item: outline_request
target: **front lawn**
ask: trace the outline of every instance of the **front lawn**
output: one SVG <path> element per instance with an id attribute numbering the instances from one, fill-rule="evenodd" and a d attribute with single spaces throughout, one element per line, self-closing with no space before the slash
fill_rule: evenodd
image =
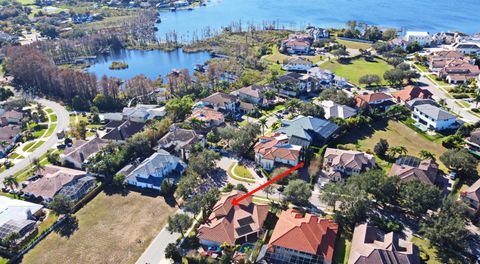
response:
<path id="1" fill-rule="evenodd" d="M 45 141 L 41 140 L 38 141 L 34 143 L 36 144 L 32 144 L 34 145 L 32 146 L 27 150 L 26 151 L 24 147 L 24 151 L 31 152 L 32 152 L 42 145 Z"/>
<path id="2" fill-rule="evenodd" d="M 382 80 L 382 84 L 387 84 L 383 79 L 383 74 L 392 67 L 384 61 L 377 58 L 373 61 L 367 61 L 363 58 L 359 58 L 355 59 L 344 59 L 340 61 L 336 60 L 332 60 L 324 63 L 319 66 L 332 71 L 339 76 L 346 78 L 350 82 L 359 85 L 359 79 L 363 76 L 369 74 L 374 74 L 379 76 Z"/>
<path id="3" fill-rule="evenodd" d="M 240 177 L 253 179 L 253 177 L 249 170 L 244 166 L 239 164 L 233 169 L 235 170 L 233 170 L 236 175 L 240 176 Z"/>
<path id="4" fill-rule="evenodd" d="M 403 146 L 407 148 L 409 155 L 418 156 L 421 149 L 427 150 L 435 155 L 440 166 L 440 169 L 445 170 L 447 169 L 439 160 L 440 155 L 447 150 L 439 143 L 434 142 L 427 139 L 401 122 L 389 120 L 387 124 L 385 121 L 379 121 L 375 123 L 370 127 L 364 127 L 361 129 L 357 129 L 353 132 L 348 133 L 339 140 L 339 143 L 351 148 L 372 153 L 375 145 L 382 138 L 387 140 L 390 147 L 395 146 Z"/>
<path id="5" fill-rule="evenodd" d="M 345 237 L 345 233 L 341 231 L 342 233 L 337 238 L 335 242 L 335 249 L 332 263 L 335 264 L 347 264 L 348 262 L 349 255 L 351 246 L 351 241 Z"/>
<path id="6" fill-rule="evenodd" d="M 437 249 L 433 247 L 431 247 L 430 242 L 424 239 L 419 238 L 414 236 L 411 240 L 414 244 L 418 246 L 421 252 L 421 255 L 424 254 L 428 257 L 428 260 L 424 261 L 424 263 L 429 264 L 438 264 L 442 263 L 437 257 Z"/>
<path id="7" fill-rule="evenodd" d="M 134 263 L 149 245 L 152 240 L 166 224 L 168 216 L 174 214 L 177 209 L 167 204 L 163 197 L 154 197 L 131 191 L 124 195 L 110 190 L 101 193 L 75 214 L 73 215 L 77 221 L 72 223 L 59 231 L 51 233 L 24 257 L 23 263 Z"/>
<path id="8" fill-rule="evenodd" d="M 283 63 L 284 60 L 293 59 L 291 58 L 301 57 L 309 60 L 313 63 L 316 63 L 320 61 L 324 58 L 323 56 L 319 54 L 311 56 L 305 56 L 289 55 L 280 53 L 279 49 L 275 44 L 272 48 L 272 54 L 266 55 L 262 58 L 263 60 L 274 63 Z"/>
<path id="9" fill-rule="evenodd" d="M 347 47 L 347 48 L 354 49 L 363 49 L 365 50 L 371 47 L 373 45 L 369 43 L 368 43 L 353 41 L 339 39 L 335 40 L 340 44 L 341 44 Z"/>

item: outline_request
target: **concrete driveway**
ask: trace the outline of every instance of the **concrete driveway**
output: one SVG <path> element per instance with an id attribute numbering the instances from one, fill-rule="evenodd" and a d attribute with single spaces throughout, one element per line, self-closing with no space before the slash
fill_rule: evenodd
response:
<path id="1" fill-rule="evenodd" d="M 58 143 L 58 139 L 56 133 L 62 130 L 66 130 L 69 126 L 70 121 L 68 111 L 62 106 L 56 102 L 45 99 L 37 99 L 36 101 L 42 105 L 48 107 L 50 107 L 57 116 L 57 125 L 55 130 L 52 134 L 41 146 L 36 149 L 28 156 L 18 162 L 13 166 L 4 172 L 0 173 L 0 187 L 3 187 L 3 179 L 7 176 L 12 175 L 20 171 L 26 167 L 31 163 L 33 159 L 39 158 Z"/>

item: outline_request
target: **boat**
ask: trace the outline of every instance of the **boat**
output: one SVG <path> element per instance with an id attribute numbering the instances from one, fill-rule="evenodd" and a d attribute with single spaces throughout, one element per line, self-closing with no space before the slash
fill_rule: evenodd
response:
<path id="1" fill-rule="evenodd" d="M 176 8 L 175 7 L 171 7 L 170 10 L 172 12 L 176 12 Z"/>
<path id="2" fill-rule="evenodd" d="M 161 18 L 158 18 L 156 21 L 156 23 L 161 23 L 162 22 Z"/>

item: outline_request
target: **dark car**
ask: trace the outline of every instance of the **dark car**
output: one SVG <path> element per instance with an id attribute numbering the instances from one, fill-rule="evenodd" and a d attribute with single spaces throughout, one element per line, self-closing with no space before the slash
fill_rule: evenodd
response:
<path id="1" fill-rule="evenodd" d="M 64 144 L 59 144 L 61 145 L 57 145 L 57 149 L 62 150 L 66 148 L 66 145 Z"/>

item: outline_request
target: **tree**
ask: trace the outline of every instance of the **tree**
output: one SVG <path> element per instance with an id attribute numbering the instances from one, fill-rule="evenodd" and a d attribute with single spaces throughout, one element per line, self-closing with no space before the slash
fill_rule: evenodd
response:
<path id="1" fill-rule="evenodd" d="M 73 202 L 68 196 L 61 194 L 57 195 L 55 195 L 53 199 L 49 204 L 49 208 L 57 215 L 66 214 L 70 214 L 72 211 L 74 203 Z"/>
<path id="2" fill-rule="evenodd" d="M 118 173 L 114 175 L 113 180 L 113 184 L 118 187 L 122 187 L 121 188 L 125 187 L 125 181 L 126 177 L 124 173 Z"/>
<path id="3" fill-rule="evenodd" d="M 165 249 L 165 256 L 167 259 L 171 259 L 176 263 L 180 263 L 182 259 L 181 255 L 176 246 L 175 243 L 169 243 Z"/>
<path id="4" fill-rule="evenodd" d="M 259 121 L 260 126 L 261 124 L 262 131 L 262 135 L 265 135 L 264 130 L 266 126 L 267 122 L 267 119 L 265 118 L 260 118 Z"/>
<path id="5" fill-rule="evenodd" d="M 205 220 L 211 212 L 211 211 L 213 207 L 217 201 L 220 195 L 220 191 L 216 188 L 212 188 L 205 193 L 201 195 L 196 195 L 189 199 L 185 204 L 185 210 L 194 214 L 198 214 L 201 210 L 202 212 L 202 216 Z"/>
<path id="6" fill-rule="evenodd" d="M 176 193 L 181 197 L 186 198 L 190 195 L 195 192 L 195 190 L 199 187 L 200 183 L 200 175 L 196 172 L 187 169 L 187 173 L 182 177 L 180 179 L 177 185 Z"/>
<path id="7" fill-rule="evenodd" d="M 382 139 L 379 140 L 374 147 L 374 152 L 380 157 L 385 157 L 386 154 L 389 149 L 389 145 L 387 141 L 387 140 L 382 138 Z"/>
<path id="8" fill-rule="evenodd" d="M 15 232 L 10 232 L 2 239 L 4 240 L 0 240 L 0 245 L 2 245 L 10 249 L 15 247 L 17 244 L 17 239 L 21 237 L 20 236 L 19 233 Z"/>
<path id="9" fill-rule="evenodd" d="M 464 252 L 468 246 L 467 244 L 469 233 L 466 228 L 466 225 L 468 221 L 467 214 L 467 210 L 463 204 L 456 203 L 453 197 L 449 197 L 443 201 L 440 211 L 427 216 L 426 220 L 421 222 L 420 227 L 420 233 L 424 235 L 433 244 L 442 249 L 439 253 L 441 257 L 449 257 L 447 255 L 451 255 L 458 256 L 458 252 Z"/>
<path id="10" fill-rule="evenodd" d="M 323 108 L 323 107 L 320 106 L 311 102 L 302 102 L 299 106 L 299 113 L 302 115 L 306 116 L 310 116 L 320 118 L 324 118 L 325 116 L 325 112 Z"/>
<path id="11" fill-rule="evenodd" d="M 165 106 L 166 111 L 171 115 L 173 120 L 176 121 L 180 121 L 184 120 L 186 115 L 190 113 L 193 105 L 193 101 L 190 97 L 186 96 L 185 96 L 181 98 L 176 97 L 169 100 L 167 102 Z"/>
<path id="12" fill-rule="evenodd" d="M 228 142 L 228 149 L 234 153 L 235 155 L 240 156 L 244 155 L 250 148 L 253 143 L 256 139 L 257 135 L 261 132 L 259 124 L 253 123 L 248 123 L 241 128 L 236 128 L 229 126 L 222 128 L 218 130 L 220 137 Z"/>
<path id="13" fill-rule="evenodd" d="M 421 158 L 425 160 L 426 159 L 430 159 L 434 161 L 436 160 L 435 155 L 427 150 L 422 149 L 421 151 L 420 149 L 419 155 Z"/>
<path id="14" fill-rule="evenodd" d="M 353 98 L 348 96 L 344 91 L 336 89 L 324 89 L 321 93 L 319 97 L 322 100 L 329 100 L 335 102 L 335 103 L 345 105 L 352 106 L 356 105 Z"/>
<path id="15" fill-rule="evenodd" d="M 266 198 L 269 199 L 269 195 L 275 194 L 275 190 L 274 186 L 270 185 L 267 185 L 263 190 L 266 195 Z"/>
<path id="16" fill-rule="evenodd" d="M 476 168 L 478 162 L 475 157 L 470 154 L 467 149 L 452 149 L 445 152 L 440 156 L 440 160 L 450 169 L 456 172 L 459 176 L 466 177 L 478 174 L 477 173 Z"/>
<path id="17" fill-rule="evenodd" d="M 192 225 L 192 219 L 186 214 L 179 213 L 172 216 L 169 216 L 167 230 L 172 234 L 175 232 L 180 232 L 183 239 L 184 235 L 184 231 Z"/>
<path id="18" fill-rule="evenodd" d="M 293 171 L 288 175 L 281 178 L 277 181 L 277 184 L 283 185 L 287 184 L 290 180 L 299 178 L 298 177 L 298 170 L 294 170 L 296 171 Z M 289 169 L 285 167 L 276 167 L 270 174 L 270 178 L 272 179 L 287 171 Z"/>
<path id="19" fill-rule="evenodd" d="M 437 208 L 440 203 L 441 199 L 441 192 L 438 188 L 433 185 L 424 183 L 418 180 L 415 180 L 404 183 L 402 183 L 399 189 L 399 202 L 401 206 L 412 212 L 413 215 L 419 217 L 423 214 L 429 209 L 434 210 Z"/>
<path id="20" fill-rule="evenodd" d="M 394 120 L 404 120 L 409 117 L 410 113 L 411 112 L 409 108 L 404 105 L 396 104 L 398 105 L 394 105 L 388 108 L 385 113 L 388 118 L 392 118 Z"/>
<path id="21" fill-rule="evenodd" d="M 248 191 L 248 190 L 243 184 L 239 183 L 233 188 L 236 190 L 241 191 L 247 193 Z"/>
<path id="22" fill-rule="evenodd" d="M 344 57 L 349 56 L 349 52 L 347 51 L 345 47 L 341 47 L 339 48 L 334 50 L 330 53 L 339 59 L 343 58 Z"/>
<path id="23" fill-rule="evenodd" d="M 342 188 L 344 184 L 342 183 L 337 183 L 331 182 L 327 184 L 326 184 L 322 190 L 321 195 L 320 193 L 319 199 L 324 202 L 329 206 L 333 206 L 333 211 L 335 214 L 336 208 L 336 203 L 341 200 L 340 199 L 342 194 Z"/>
<path id="24" fill-rule="evenodd" d="M 38 158 L 36 158 L 32 160 L 33 169 L 32 167 L 32 169 L 35 174 L 43 170 L 44 169 L 44 165 L 42 164 Z"/>
<path id="25" fill-rule="evenodd" d="M 11 175 L 4 177 L 3 183 L 5 186 L 9 186 L 12 190 L 19 187 L 19 185 L 18 181 L 16 177 L 12 175 Z"/>
<path id="26" fill-rule="evenodd" d="M 205 149 L 204 148 L 201 152 L 194 155 L 189 158 L 188 170 L 194 172 L 196 172 L 201 176 L 205 178 L 211 175 L 215 170 L 216 166 L 215 162 L 220 156 L 219 154 L 211 150 Z"/>
<path id="27" fill-rule="evenodd" d="M 285 188 L 284 193 L 283 191 L 284 196 L 284 200 L 287 202 L 291 202 L 295 204 L 303 205 L 307 205 L 309 203 L 309 199 L 312 195 L 310 187 L 305 181 L 298 179 L 294 179 L 296 180 L 291 180 Z"/>
<path id="28" fill-rule="evenodd" d="M 379 85 L 381 83 L 381 79 L 380 76 L 373 74 L 366 74 L 368 75 L 361 76 L 359 80 L 360 85 L 361 84 L 365 84 L 368 87 L 372 85 L 373 84 Z"/>
<path id="29" fill-rule="evenodd" d="M 407 154 L 407 150 L 406 147 L 402 146 L 394 146 L 389 149 L 390 155 L 390 156 L 394 158 L 398 156 L 399 157 L 403 155 Z"/>
<path id="30" fill-rule="evenodd" d="M 59 153 L 54 152 L 52 153 L 48 153 L 47 156 L 47 161 L 52 164 L 57 165 L 61 164 L 60 163 L 60 157 Z"/>
<path id="31" fill-rule="evenodd" d="M 403 71 L 395 68 L 396 69 L 391 69 L 386 71 L 383 76 L 384 79 L 392 85 L 394 86 L 398 86 L 402 84 L 404 77 Z"/>

